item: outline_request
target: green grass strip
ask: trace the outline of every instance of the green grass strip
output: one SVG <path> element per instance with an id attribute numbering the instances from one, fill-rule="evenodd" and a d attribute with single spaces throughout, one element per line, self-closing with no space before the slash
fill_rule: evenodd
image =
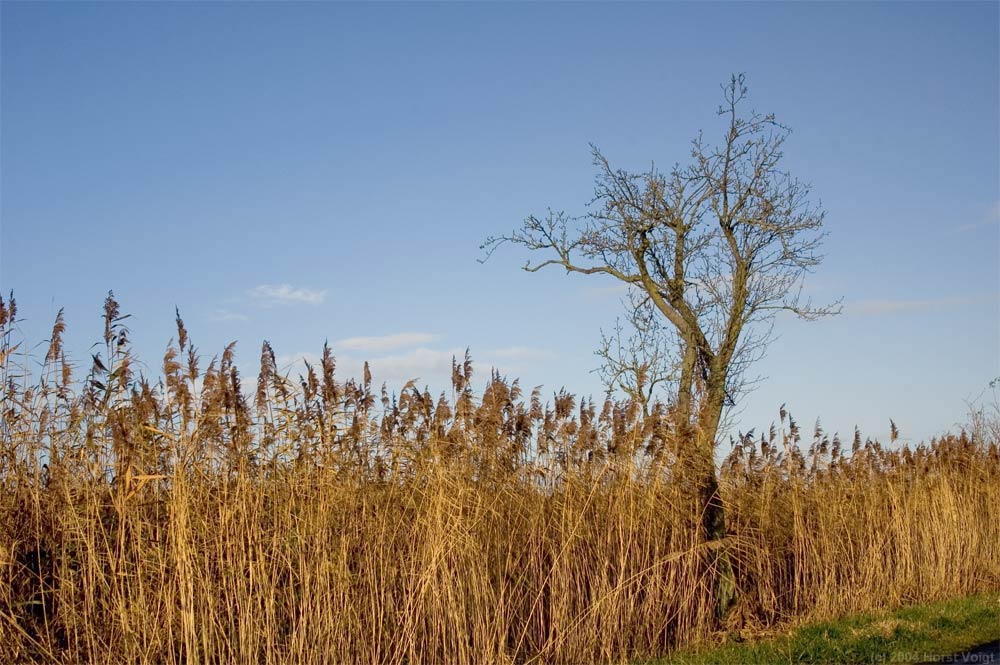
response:
<path id="1" fill-rule="evenodd" d="M 765 665 L 783 663 L 833 663 L 845 665 L 867 663 L 928 663 L 1000 638 L 1000 594 L 985 594 L 922 605 L 912 606 L 888 612 L 850 616 L 838 620 L 804 625 L 780 637 L 751 642 L 732 642 L 717 646 L 704 646 L 679 651 L 665 659 L 653 661 L 647 665 Z"/>

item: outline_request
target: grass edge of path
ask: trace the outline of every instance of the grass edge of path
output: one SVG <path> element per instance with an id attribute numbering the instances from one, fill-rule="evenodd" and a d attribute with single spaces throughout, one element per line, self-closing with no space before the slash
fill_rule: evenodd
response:
<path id="1" fill-rule="evenodd" d="M 643 665 L 768 665 L 780 663 L 837 663 L 845 665 L 859 663 L 922 663 L 945 659 L 951 655 L 1000 638 L 1000 593 L 984 593 L 975 595 L 875 612 L 852 615 L 832 620 L 806 623 L 789 629 L 781 635 L 747 641 L 728 641 L 722 644 L 705 644 L 680 650 L 663 659 L 640 661 Z"/>

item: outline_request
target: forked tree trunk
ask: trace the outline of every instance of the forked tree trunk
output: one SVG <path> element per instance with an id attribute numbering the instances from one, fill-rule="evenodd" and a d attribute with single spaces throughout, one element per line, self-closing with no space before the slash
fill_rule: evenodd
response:
<path id="1" fill-rule="evenodd" d="M 697 506 L 701 513 L 701 528 L 704 541 L 709 547 L 708 554 L 717 619 L 723 619 L 735 600 L 735 579 L 729 554 L 722 541 L 727 535 L 725 510 L 719 490 L 719 485 L 715 462 L 715 442 L 722 414 L 724 394 L 722 390 L 712 390 L 710 386 L 699 413 L 697 430 L 692 438 L 694 444 L 689 465 L 690 480 Z"/>
<path id="2" fill-rule="evenodd" d="M 708 557 L 712 578 L 711 582 L 715 599 L 716 618 L 723 619 L 735 600 L 735 579 L 729 554 L 723 541 L 727 534 L 725 510 L 719 491 L 719 486 L 714 459 L 714 439 L 708 439 L 698 436 L 695 465 L 692 479 L 698 508 L 701 512 L 701 524 L 702 536 L 708 547 Z"/>
<path id="3" fill-rule="evenodd" d="M 725 369 L 721 373 L 724 378 L 707 381 L 697 415 L 693 412 L 697 355 L 694 342 L 688 339 L 683 351 L 676 415 L 683 428 L 679 433 L 683 454 L 680 464 L 682 486 L 689 492 L 700 515 L 701 536 L 709 548 L 709 561 L 715 598 L 717 617 L 722 620 L 732 604 L 735 596 L 735 581 L 730 558 L 721 541 L 726 537 L 725 509 L 720 496 L 714 456 L 716 438 L 721 419 L 725 396 Z"/>

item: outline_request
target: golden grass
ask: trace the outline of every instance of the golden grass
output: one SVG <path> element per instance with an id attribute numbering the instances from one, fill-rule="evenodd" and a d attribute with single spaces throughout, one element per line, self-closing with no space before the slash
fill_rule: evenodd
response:
<path id="1" fill-rule="evenodd" d="M 52 662 L 398 663 L 613 662 L 663 655 L 677 646 L 706 638 L 716 631 L 710 547 L 728 548 L 740 595 L 726 627 L 743 629 L 1000 588 L 1000 455 L 995 444 L 962 434 L 913 450 L 887 450 L 872 441 L 847 454 L 818 431 L 810 451 L 800 453 L 798 429 L 788 417 L 767 439 L 738 441 L 720 473 L 729 531 L 723 543 L 705 543 L 688 494 L 673 479 L 676 446 L 667 410 L 658 406 L 648 418 L 636 404 L 608 402 L 602 409 L 560 393 L 549 406 L 496 375 L 477 399 L 470 388 L 471 362 L 455 363 L 452 398 L 435 398 L 409 385 L 396 397 L 375 394 L 369 381 L 339 383 L 330 353 L 297 384 L 281 376 L 265 343 L 256 395 L 244 398 L 230 348 L 203 370 L 178 317 L 178 342 L 166 356 L 160 386 L 134 374 L 124 320 L 109 297 L 103 351 L 85 381 L 74 383 L 61 346 L 61 316 L 42 367 L 29 377 L 13 338 L 14 302 L 0 303 L 0 378 L 3 382 L 0 437 L 0 660 Z"/>

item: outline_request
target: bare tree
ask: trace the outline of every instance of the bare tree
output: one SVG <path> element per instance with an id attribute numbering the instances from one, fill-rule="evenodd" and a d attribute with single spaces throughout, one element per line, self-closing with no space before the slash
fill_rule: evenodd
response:
<path id="1" fill-rule="evenodd" d="M 638 295 L 631 300 L 633 319 L 642 307 L 657 312 L 675 333 L 677 370 L 673 411 L 683 451 L 682 474 L 700 502 L 705 538 L 714 541 L 725 535 L 724 512 L 718 493 L 714 451 L 722 415 L 744 388 L 745 369 L 764 352 L 776 312 L 786 311 L 808 320 L 839 312 L 839 305 L 816 307 L 802 296 L 802 277 L 821 262 L 824 212 L 809 201 L 810 188 L 779 167 L 789 130 L 772 116 L 744 110 L 747 92 L 743 75 L 734 76 L 723 88 L 724 100 L 718 111 L 727 124 L 721 143 L 709 146 L 700 134 L 693 142 L 689 162 L 663 174 L 654 166 L 638 174 L 614 168 L 596 147 L 591 148 L 597 172 L 595 195 L 586 214 L 577 217 L 551 211 L 542 218 L 531 216 L 512 234 L 488 238 L 483 246 L 489 256 L 502 243 L 513 243 L 546 256 L 523 266 L 530 273 L 552 265 L 574 273 L 610 276 L 628 285 Z"/>

